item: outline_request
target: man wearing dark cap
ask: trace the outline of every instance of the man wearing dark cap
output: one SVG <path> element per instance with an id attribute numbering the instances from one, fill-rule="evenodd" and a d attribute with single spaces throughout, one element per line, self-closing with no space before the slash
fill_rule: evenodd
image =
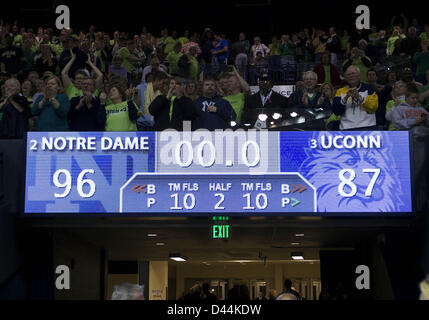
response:
<path id="1" fill-rule="evenodd" d="M 271 77 L 266 73 L 261 76 L 259 80 L 259 91 L 246 99 L 244 109 L 266 108 L 287 108 L 287 99 L 280 94 L 272 90 L 273 84 Z"/>

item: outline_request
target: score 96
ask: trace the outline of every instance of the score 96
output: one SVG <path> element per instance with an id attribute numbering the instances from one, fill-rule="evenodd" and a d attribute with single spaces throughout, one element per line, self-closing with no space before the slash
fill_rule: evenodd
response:
<path id="1" fill-rule="evenodd" d="M 53 176 L 53 182 L 56 187 L 60 188 L 64 188 L 63 193 L 54 193 L 55 198 L 66 198 L 70 194 L 72 187 L 72 177 L 70 171 L 65 169 L 60 169 L 55 172 Z M 92 169 L 87 169 L 82 171 L 81 171 L 77 178 L 77 191 L 80 197 L 85 198 L 91 198 L 95 194 L 96 190 L 96 185 L 94 181 L 90 179 L 85 178 L 85 174 L 93 174 L 96 172 Z M 84 192 L 84 187 L 86 184 L 89 188 L 88 192 Z"/>

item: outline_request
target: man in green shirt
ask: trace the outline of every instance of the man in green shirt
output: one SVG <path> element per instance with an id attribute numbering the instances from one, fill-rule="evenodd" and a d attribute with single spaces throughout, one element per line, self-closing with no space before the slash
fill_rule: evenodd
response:
<path id="1" fill-rule="evenodd" d="M 183 54 L 180 52 L 182 47 L 181 43 L 177 42 L 174 46 L 174 50 L 168 54 L 166 58 L 169 63 L 169 73 L 174 76 L 180 75 L 179 74 L 179 69 L 178 62 L 180 58 Z"/>
<path id="2" fill-rule="evenodd" d="M 174 50 L 174 47 L 177 41 L 177 31 L 172 31 L 172 35 L 166 38 L 165 41 L 164 53 L 168 55 L 168 54 Z"/>
<path id="3" fill-rule="evenodd" d="M 397 40 L 406 38 L 406 36 L 405 35 L 401 33 L 401 31 L 400 27 L 396 26 L 395 26 L 391 37 L 388 39 L 387 43 L 388 51 L 388 55 L 393 55 L 395 48 L 395 44 Z"/>
<path id="4" fill-rule="evenodd" d="M 196 81 L 198 76 L 199 68 L 199 64 L 196 58 L 197 52 L 197 48 L 193 46 L 194 47 L 190 47 L 188 57 L 190 62 L 190 66 L 189 77 L 194 80 Z"/>
<path id="5" fill-rule="evenodd" d="M 128 40 L 125 46 L 120 49 L 119 49 L 118 53 L 123 59 L 123 64 L 126 69 L 127 69 L 127 73 L 130 74 L 134 72 L 135 68 L 135 64 L 139 63 L 144 61 L 133 54 L 136 48 L 136 44 L 134 40 Z"/>
<path id="6" fill-rule="evenodd" d="M 295 76 L 296 68 L 296 64 L 294 58 L 295 46 L 290 39 L 288 35 L 282 35 L 281 39 L 281 43 L 279 44 L 278 48 L 280 52 L 281 62 L 282 69 L 285 74 L 285 80 L 290 81 L 294 80 Z"/>
<path id="7" fill-rule="evenodd" d="M 73 81 L 68 74 L 70 69 L 76 59 L 75 53 L 70 49 L 71 54 L 72 58 L 64 68 L 61 73 L 61 75 L 65 91 L 69 99 L 83 95 L 82 86 L 83 88 L 83 80 L 89 78 L 89 74 L 86 69 L 82 70 L 78 70 L 75 74 L 75 78 Z M 96 86 L 96 91 L 95 95 L 98 95 L 103 88 L 103 75 L 99 69 L 93 64 L 89 55 L 88 57 L 88 64 L 92 69 L 96 76 L 95 82 Z"/>
<path id="8" fill-rule="evenodd" d="M 428 48 L 429 44 L 429 40 L 422 40 L 421 43 L 421 52 L 417 52 L 414 54 L 413 61 L 416 65 L 416 80 L 420 82 L 425 80 L 426 71 L 429 70 L 429 53 Z"/>
<path id="9" fill-rule="evenodd" d="M 365 83 L 367 83 L 367 73 L 368 69 L 372 67 L 372 63 L 370 59 L 366 56 L 364 51 L 357 48 L 357 47 L 353 47 L 355 48 L 352 48 L 350 57 L 346 60 L 344 61 L 343 66 L 343 70 L 345 71 L 352 65 L 356 66 L 359 68 L 361 75 L 361 81 Z"/>
<path id="10" fill-rule="evenodd" d="M 234 66 L 233 71 L 230 75 L 228 82 L 229 86 L 229 90 L 228 95 L 223 99 L 229 101 L 237 116 L 235 121 L 239 124 L 241 121 L 243 108 L 244 108 L 245 99 L 246 95 L 251 95 L 251 90 L 247 82 L 242 78 Z"/>
<path id="11" fill-rule="evenodd" d="M 187 43 L 189 42 L 189 32 L 190 31 L 186 30 L 185 29 L 184 36 L 179 38 L 178 41 L 179 42 L 181 43 L 182 47 Z"/>
<path id="12" fill-rule="evenodd" d="M 294 51 L 295 47 L 293 43 L 290 40 L 289 35 L 282 35 L 281 39 L 281 43 L 278 46 L 278 48 L 280 52 L 280 56 L 283 58 L 293 58 L 294 56 Z"/>

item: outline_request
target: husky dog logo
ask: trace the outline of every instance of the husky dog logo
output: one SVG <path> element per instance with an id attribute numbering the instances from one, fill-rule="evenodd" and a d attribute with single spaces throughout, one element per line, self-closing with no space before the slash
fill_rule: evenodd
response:
<path id="1" fill-rule="evenodd" d="M 305 150 L 307 157 L 301 166 L 300 171 L 304 176 L 317 190 L 318 212 L 369 212 L 373 211 L 386 212 L 399 212 L 403 204 L 399 197 L 402 193 L 395 162 L 385 156 L 391 152 L 388 136 L 380 132 L 376 133 L 381 136 L 383 143 L 382 149 L 373 148 L 369 149 L 337 149 L 333 148 L 327 149 L 318 148 Z M 342 186 L 345 193 L 350 193 L 352 183 L 356 188 L 356 194 L 350 197 L 345 197 L 339 194 L 339 186 L 341 182 L 340 172 L 345 169 L 355 172 L 355 178 L 351 180 L 351 176 L 346 174 L 341 178 L 350 181 Z M 380 173 L 375 182 L 370 196 L 365 196 L 374 175 L 367 171 L 379 169 Z M 332 135 L 330 132 L 314 133 L 313 139 L 319 142 L 322 135 Z M 355 135 L 356 133 L 347 132 L 348 135 Z"/>

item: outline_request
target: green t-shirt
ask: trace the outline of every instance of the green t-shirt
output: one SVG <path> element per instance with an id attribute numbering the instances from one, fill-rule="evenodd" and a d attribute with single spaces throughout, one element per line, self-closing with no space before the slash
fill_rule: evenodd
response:
<path id="1" fill-rule="evenodd" d="M 331 83 L 330 65 L 326 66 L 327 65 L 323 65 L 325 73 L 325 82 L 323 83 Z"/>
<path id="2" fill-rule="evenodd" d="M 106 125 L 105 130 L 112 132 L 122 132 L 137 131 L 136 122 L 134 122 L 129 119 L 128 106 L 128 100 L 115 105 L 113 104 L 108 105 L 105 107 L 106 111 Z M 139 111 L 137 106 L 134 104 L 135 108 Z"/>
<path id="3" fill-rule="evenodd" d="M 273 44 L 272 42 L 269 46 L 270 51 L 270 55 L 280 55 L 280 53 L 279 44 L 277 43 Z"/>
<path id="4" fill-rule="evenodd" d="M 386 115 L 394 106 L 394 100 L 391 100 L 387 102 L 386 107 Z M 389 124 L 389 126 L 388 130 L 391 131 L 397 130 L 390 121 Z M 400 98 L 399 103 L 401 103 L 405 102 L 405 99 L 401 99 Z"/>
<path id="5" fill-rule="evenodd" d="M 78 97 L 83 95 L 83 91 L 82 90 L 77 88 L 72 82 L 66 89 L 65 92 L 67 96 L 68 96 L 70 100 L 73 98 Z"/>
<path id="6" fill-rule="evenodd" d="M 429 90 L 429 84 L 426 84 L 428 85 L 418 87 L 418 90 L 420 94 L 421 94 Z M 422 107 L 423 107 L 427 110 L 429 110 L 429 97 L 427 100 L 422 103 Z"/>
<path id="7" fill-rule="evenodd" d="M 20 47 L 22 46 L 23 40 L 22 35 L 19 34 L 15 36 L 13 42 L 14 45 Z"/>
<path id="8" fill-rule="evenodd" d="M 429 70 L 429 51 L 427 52 L 417 52 L 415 53 L 413 58 L 413 62 L 416 63 L 416 74 L 417 76 L 426 74 L 427 70 Z"/>
<path id="9" fill-rule="evenodd" d="M 199 66 L 198 62 L 196 58 L 190 55 L 188 55 L 189 58 L 191 62 L 190 68 L 190 72 L 189 77 L 193 79 L 193 80 L 197 80 L 199 68 Z"/>
<path id="10" fill-rule="evenodd" d="M 177 40 L 181 43 L 182 47 L 189 42 L 189 39 L 185 37 L 182 37 Z"/>
<path id="11" fill-rule="evenodd" d="M 286 43 L 280 43 L 278 47 L 280 52 L 280 56 L 283 57 L 294 57 L 294 49 L 295 47 L 293 43 L 289 42 L 284 42 Z"/>
<path id="12" fill-rule="evenodd" d="M 122 47 L 118 52 L 118 53 L 123 59 L 123 65 L 126 69 L 128 73 L 132 73 L 134 69 L 134 66 L 129 62 L 127 58 L 131 55 L 131 53 L 127 47 Z"/>
<path id="13" fill-rule="evenodd" d="M 342 50 L 346 51 L 347 49 L 347 45 L 349 41 L 350 37 L 348 36 L 344 36 L 340 38 L 340 39 Z"/>
<path id="14" fill-rule="evenodd" d="M 394 51 L 395 47 L 395 43 L 400 37 L 398 36 L 393 36 L 389 38 L 387 42 L 387 46 L 389 51 L 388 51 L 390 55 L 392 55 Z M 405 38 L 405 35 L 401 35 L 401 40 L 402 39 Z"/>
<path id="15" fill-rule="evenodd" d="M 175 43 L 176 45 L 176 40 L 175 40 L 171 37 L 167 37 L 165 40 L 165 46 L 164 51 L 167 55 L 171 52 L 173 51 L 174 47 Z"/>
<path id="16" fill-rule="evenodd" d="M 377 31 L 376 33 L 373 33 L 368 36 L 368 38 L 371 43 L 371 44 L 375 45 L 377 41 L 378 39 L 379 41 L 380 35 Z"/>
<path id="17" fill-rule="evenodd" d="M 359 68 L 361 75 L 361 81 L 365 83 L 367 83 L 367 70 L 370 68 L 366 66 L 365 66 L 361 59 L 362 58 L 358 58 L 351 61 L 353 66 L 357 66 Z M 347 61 L 346 61 L 342 64 L 344 65 Z M 369 58 L 365 56 L 365 58 Z"/>
<path id="18" fill-rule="evenodd" d="M 241 122 L 242 112 L 242 111 L 244 107 L 245 97 L 244 93 L 239 93 L 237 94 L 224 97 L 225 100 L 229 101 L 237 116 L 236 118 L 236 122 L 239 123 Z"/>
<path id="19" fill-rule="evenodd" d="M 79 97 L 83 95 L 83 91 L 82 90 L 77 88 L 72 82 L 67 88 L 66 87 L 65 93 L 69 98 L 70 100 L 76 97 Z M 98 96 L 100 92 L 99 91 L 97 88 L 94 93 L 95 96 Z"/>
<path id="20" fill-rule="evenodd" d="M 177 53 L 173 51 L 169 53 L 166 58 L 170 65 L 169 68 L 170 74 L 174 75 L 178 75 L 179 73 L 178 61 L 183 54 L 181 52 Z"/>

